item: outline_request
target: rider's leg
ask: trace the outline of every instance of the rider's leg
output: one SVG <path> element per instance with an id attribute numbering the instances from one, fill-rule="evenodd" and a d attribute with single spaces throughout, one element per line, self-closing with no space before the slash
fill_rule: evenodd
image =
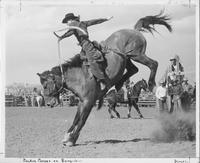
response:
<path id="1" fill-rule="evenodd" d="M 107 87 L 105 86 L 109 84 L 109 79 L 105 72 L 106 65 L 105 60 L 103 56 L 103 55 L 99 49 L 94 46 L 92 42 L 88 41 L 86 41 L 83 45 L 82 47 L 84 52 L 86 53 L 86 56 L 88 60 L 88 62 L 90 66 L 92 74 L 96 77 L 98 82 L 100 83 L 101 89 L 105 89 Z"/>

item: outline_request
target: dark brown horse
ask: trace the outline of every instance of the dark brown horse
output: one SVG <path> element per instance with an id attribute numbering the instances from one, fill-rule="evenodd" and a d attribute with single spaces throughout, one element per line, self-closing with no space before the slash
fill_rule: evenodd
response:
<path id="1" fill-rule="evenodd" d="M 80 59 L 80 55 L 76 55 L 68 62 L 62 65 L 63 75 L 59 66 L 54 67 L 50 71 L 46 71 L 41 74 L 37 73 L 40 77 L 40 81 L 43 86 L 46 101 L 52 105 L 54 104 L 59 94 L 62 90 L 64 88 L 71 90 L 72 92 L 80 98 L 80 100 L 74 120 L 72 125 L 67 132 L 64 138 L 63 143 L 69 146 L 75 145 L 78 138 L 81 130 L 85 123 L 92 109 L 96 102 L 96 100 L 101 99 L 106 94 L 107 90 L 101 91 L 99 83 L 96 80 L 91 73 L 90 69 L 86 66 L 82 64 L 82 60 Z M 135 25 L 135 29 L 131 29 L 121 30 L 114 33 L 104 42 L 110 50 L 105 54 L 105 58 L 107 62 L 106 73 L 110 80 L 108 87 L 108 89 L 117 84 L 116 88 L 120 88 L 126 78 L 134 74 L 138 71 L 137 67 L 131 63 L 130 58 L 136 61 L 146 65 L 151 69 L 151 73 L 149 81 L 149 85 L 153 86 L 155 83 L 155 76 L 157 68 L 157 62 L 149 58 L 145 55 L 146 45 L 146 41 L 144 37 L 140 31 L 146 29 L 150 31 L 155 30 L 155 29 L 149 25 L 159 24 L 164 25 L 171 32 L 171 27 L 167 23 L 168 17 L 159 15 L 146 17 L 139 20 Z M 128 70 L 121 81 L 125 68 Z M 102 99 L 99 105 L 99 109 L 102 103 Z"/>
<path id="2" fill-rule="evenodd" d="M 126 69 L 127 71 L 123 76 L 122 80 L 120 80 L 116 85 L 115 83 L 117 91 L 122 87 L 124 82 L 132 76 L 138 72 L 138 68 L 130 61 L 132 60 L 136 62 L 140 63 L 146 66 L 150 69 L 150 76 L 148 81 L 149 89 L 151 92 L 156 85 L 155 80 L 155 76 L 157 71 L 158 63 L 158 62 L 150 58 L 146 55 L 146 49 L 147 43 L 145 38 L 141 32 L 146 31 L 144 32 L 149 32 L 153 33 L 153 31 L 156 31 L 154 27 L 155 24 L 162 25 L 166 27 L 171 33 L 172 29 L 171 27 L 167 22 L 170 18 L 166 16 L 162 16 L 163 12 L 162 10 L 159 15 L 151 16 L 147 16 L 138 20 L 138 21 L 135 25 L 134 30 L 132 29 L 123 29 L 113 33 L 110 37 L 106 39 L 103 43 L 105 45 L 109 48 L 114 49 L 123 53 L 126 53 L 127 59 Z"/>
<path id="3" fill-rule="evenodd" d="M 143 119 L 143 115 L 141 113 L 139 108 L 137 104 L 139 96 L 141 92 L 141 89 L 144 89 L 146 91 L 148 87 L 147 82 L 143 79 L 139 81 L 135 84 L 135 85 L 131 87 L 128 85 L 126 86 L 127 90 L 127 95 L 128 101 L 124 101 L 123 103 L 128 103 L 128 112 L 127 117 L 130 118 L 131 116 L 131 111 L 132 105 L 135 108 L 138 113 L 141 119 L 142 117 Z M 108 111 L 110 115 L 111 118 L 115 118 L 114 117 L 112 114 L 112 110 L 116 114 L 118 118 L 120 118 L 120 114 L 116 111 L 116 106 L 119 101 L 118 102 L 117 93 L 114 89 L 112 90 L 111 90 L 107 93 L 106 97 L 108 104 Z"/>

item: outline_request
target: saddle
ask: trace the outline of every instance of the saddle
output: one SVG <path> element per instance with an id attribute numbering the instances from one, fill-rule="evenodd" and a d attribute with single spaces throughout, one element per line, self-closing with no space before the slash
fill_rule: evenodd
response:
<path id="1" fill-rule="evenodd" d="M 110 51 L 106 45 L 99 43 L 98 42 L 94 40 L 95 41 L 92 41 L 93 46 L 101 52 L 102 56 L 102 57 L 96 60 L 96 61 L 100 63 L 100 62 L 104 62 L 105 60 L 105 54 L 109 53 Z M 82 60 L 84 65 L 89 65 L 89 63 L 88 63 L 86 55 L 84 51 L 81 51 L 80 56 L 81 60 Z M 95 59 L 95 56 L 94 57 Z"/>

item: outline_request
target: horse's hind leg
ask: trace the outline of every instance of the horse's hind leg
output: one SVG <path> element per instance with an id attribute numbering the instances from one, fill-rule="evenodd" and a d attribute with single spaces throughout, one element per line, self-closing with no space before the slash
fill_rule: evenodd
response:
<path id="1" fill-rule="evenodd" d="M 150 58 L 144 54 L 140 55 L 139 55 L 132 57 L 133 60 L 147 66 L 148 68 L 149 66 L 150 71 L 151 71 L 148 83 L 149 87 L 149 90 L 152 91 L 154 87 L 155 85 L 156 87 L 155 79 L 156 71 L 157 73 L 158 62 Z"/>
<path id="2" fill-rule="evenodd" d="M 138 72 L 138 68 L 132 63 L 130 59 L 127 59 L 126 68 L 127 72 L 123 75 L 122 79 L 115 85 L 117 91 L 119 91 L 123 85 L 124 82 L 130 78 L 130 77 Z"/>
<path id="3" fill-rule="evenodd" d="M 108 105 L 109 109 L 108 107 L 108 111 L 110 115 L 110 117 L 111 119 L 115 117 L 112 115 L 112 109 L 113 109 L 111 104 Z"/>

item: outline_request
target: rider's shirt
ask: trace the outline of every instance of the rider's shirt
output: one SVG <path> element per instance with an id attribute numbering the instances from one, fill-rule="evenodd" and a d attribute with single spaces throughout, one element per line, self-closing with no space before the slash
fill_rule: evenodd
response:
<path id="1" fill-rule="evenodd" d="M 74 34 L 78 41 L 80 46 L 82 47 L 82 51 L 86 54 L 86 57 L 90 66 L 92 74 L 97 78 L 100 79 L 105 79 L 106 77 L 104 72 L 105 66 L 105 64 L 102 64 L 104 62 L 104 58 L 101 51 L 96 47 L 94 45 L 89 39 L 88 30 L 87 32 L 87 27 L 92 25 L 101 23 L 108 20 L 109 19 L 94 19 L 96 20 L 85 21 L 78 22 L 80 21 L 74 21 L 69 25 L 73 28 L 73 26 L 81 29 L 71 29 L 62 36 L 62 38 L 68 37 Z M 101 67 L 100 65 L 101 64 Z"/>
<path id="2" fill-rule="evenodd" d="M 89 38 L 87 27 L 97 24 L 103 23 L 104 22 L 108 20 L 106 19 L 92 19 L 94 20 L 84 21 L 80 21 L 82 22 L 75 21 L 71 24 L 69 25 L 72 26 L 78 27 L 85 31 L 85 33 L 82 32 L 82 31 L 75 29 L 71 29 L 62 36 L 62 38 L 65 38 L 70 36 L 74 34 L 76 37 L 80 45 L 84 44 L 83 43 L 83 40 L 85 40 Z"/>

